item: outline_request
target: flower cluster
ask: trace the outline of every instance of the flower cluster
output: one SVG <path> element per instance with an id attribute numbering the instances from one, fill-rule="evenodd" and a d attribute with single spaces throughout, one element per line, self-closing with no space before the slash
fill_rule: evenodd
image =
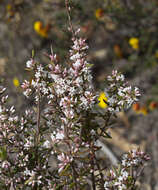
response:
<path id="1" fill-rule="evenodd" d="M 147 114 L 153 111 L 158 108 L 158 103 L 155 101 L 151 101 L 150 103 L 146 105 L 142 105 L 138 102 L 133 104 L 132 108 L 135 113 L 138 114 L 146 116 Z"/>
<path id="2" fill-rule="evenodd" d="M 138 168 L 142 166 L 143 166 L 143 164 L 149 160 L 150 160 L 150 157 L 146 154 L 143 152 L 139 150 L 132 150 L 125 154 L 123 156 L 122 161 L 120 166 L 119 167 L 109 171 L 109 173 L 106 177 L 106 181 L 104 184 L 104 189 L 107 190 L 114 190 L 112 189 L 119 190 L 125 190 L 135 186 L 135 182 L 138 174 L 139 172 L 139 176 L 141 170 L 138 171 Z"/>
<path id="3" fill-rule="evenodd" d="M 35 97 L 36 103 L 39 99 L 39 93 L 41 97 L 47 96 L 51 94 L 51 88 L 49 87 L 48 76 L 48 72 L 41 64 L 37 63 L 32 59 L 31 59 L 26 62 L 26 69 L 35 71 L 34 72 L 34 77 L 30 82 L 26 80 L 25 80 L 21 86 L 22 87 L 24 91 L 24 95 L 27 97 L 28 97 L 33 93 L 35 92 L 36 96 Z"/>
<path id="4" fill-rule="evenodd" d="M 124 75 L 120 73 L 115 70 L 112 73 L 112 75 L 107 77 L 107 83 L 108 85 L 106 89 L 105 88 L 105 93 L 107 97 L 107 99 L 108 111 L 113 112 L 118 112 L 122 110 L 123 109 L 128 109 L 134 102 L 138 101 L 138 98 L 140 95 L 138 88 L 136 86 L 134 89 L 130 86 L 128 86 L 126 81 L 125 80 Z"/>
<path id="5" fill-rule="evenodd" d="M 37 104 L 41 101 L 43 97 L 47 97 L 48 104 L 46 109 L 44 110 L 45 126 L 50 132 L 46 131 L 45 135 L 50 138 L 44 140 L 42 147 L 52 151 L 50 151 L 52 155 L 55 155 L 59 162 L 58 167 L 58 172 L 60 173 L 66 170 L 68 166 L 72 167 L 72 161 L 75 166 L 75 170 L 78 174 L 82 169 L 78 167 L 74 157 L 79 157 L 83 150 L 88 152 L 89 155 L 90 150 L 88 150 L 89 144 L 86 142 L 82 142 L 82 139 L 80 138 L 82 132 L 82 124 L 85 128 L 89 120 L 81 120 L 86 116 L 86 112 L 90 112 L 92 108 L 96 101 L 96 95 L 92 83 L 91 66 L 86 60 L 86 55 L 85 51 L 89 48 L 86 44 L 84 39 L 80 38 L 73 38 L 73 44 L 71 49 L 69 53 L 70 54 L 69 67 L 65 68 L 61 66 L 58 62 L 57 56 L 52 50 L 51 55 L 48 55 L 50 62 L 49 64 L 44 66 L 36 62 L 33 58 L 26 62 L 26 66 L 27 70 L 31 70 L 34 72 L 34 76 L 31 82 L 25 80 L 21 87 L 24 89 L 24 94 L 28 97 L 33 94 L 35 94 L 35 100 Z M 64 151 L 60 146 L 65 146 Z M 90 163 L 85 163 L 85 167 L 87 165 Z M 84 177 L 82 181 L 85 181 Z"/>
<path id="6" fill-rule="evenodd" d="M 139 150 L 132 150 L 127 153 L 129 154 L 124 154 L 123 157 L 122 162 L 122 166 L 127 167 L 127 168 L 131 166 L 135 166 L 135 167 L 143 164 L 143 162 L 145 162 L 151 159 L 150 158 L 146 153 L 145 153 Z"/>
<path id="7" fill-rule="evenodd" d="M 30 187 L 34 187 L 37 183 L 39 187 L 44 186 L 48 188 L 51 187 L 51 183 L 50 179 L 52 174 L 48 174 L 48 167 L 46 167 L 48 164 L 48 151 L 44 146 L 38 145 L 39 150 L 40 149 L 41 153 L 37 152 L 36 139 L 36 122 L 35 115 L 33 111 L 26 110 L 24 116 L 19 117 L 15 114 L 15 110 L 13 106 L 10 108 L 7 107 L 6 103 L 8 96 L 3 95 L 5 89 L 1 87 L 0 92 L 1 97 L 0 98 L 0 172 L 1 176 L 0 181 L 0 186 L 2 189 L 6 189 L 6 187 L 10 187 L 12 186 L 16 188 L 23 189 Z M 42 162 L 38 165 L 38 160 L 42 160 Z M 41 135 L 41 142 L 43 141 L 43 137 Z"/>

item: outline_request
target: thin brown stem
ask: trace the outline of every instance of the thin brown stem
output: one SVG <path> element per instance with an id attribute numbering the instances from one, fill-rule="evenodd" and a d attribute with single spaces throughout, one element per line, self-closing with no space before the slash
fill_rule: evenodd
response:
<path id="1" fill-rule="evenodd" d="M 94 171 L 94 162 L 92 160 L 92 165 L 93 171 L 91 175 L 92 182 L 92 186 L 93 190 L 96 190 L 95 180 Z"/>
<path id="2" fill-rule="evenodd" d="M 72 173 L 73 177 L 72 175 L 73 179 L 75 185 L 74 186 L 74 190 L 77 190 L 77 186 L 76 173 L 73 162 L 72 161 L 71 168 L 72 166 L 72 171 L 73 175 Z"/>
<path id="3" fill-rule="evenodd" d="M 36 132 L 35 136 L 36 134 L 35 139 L 35 146 L 38 147 L 38 144 L 40 140 L 40 120 L 41 116 L 40 109 L 40 92 L 38 88 L 38 95 L 37 110 L 37 123 Z"/>
<path id="4" fill-rule="evenodd" d="M 70 5 L 69 0 L 65 0 L 65 4 L 67 12 L 69 24 L 70 30 L 72 33 L 73 37 L 75 37 L 75 34 L 71 20 L 71 16 L 70 12 L 71 14 L 71 9 Z"/>
<path id="5" fill-rule="evenodd" d="M 101 169 L 97 159 L 95 155 L 94 154 L 95 163 L 99 172 L 99 173 L 101 180 L 101 187 L 104 188 L 104 177 L 102 171 L 101 173 Z"/>
<path id="6" fill-rule="evenodd" d="M 74 162 L 71 162 L 72 173 L 72 177 L 74 182 L 74 190 L 77 190 L 78 189 L 77 180 L 78 174 L 75 169 L 74 164 Z M 72 155 L 72 153 L 71 148 L 72 148 L 69 142 L 70 141 L 66 141 L 67 144 L 69 148 L 69 154 Z M 67 138 L 67 140 L 68 140 L 68 139 Z"/>
<path id="7" fill-rule="evenodd" d="M 133 179 L 133 183 L 132 186 L 127 189 L 127 190 L 131 190 L 135 188 L 135 184 L 137 180 L 138 177 L 140 176 L 144 169 L 145 165 L 143 165 L 139 171 L 136 175 L 137 176 L 133 176 L 133 169 L 131 166 L 130 171 L 130 175 L 131 175 Z"/>
<path id="8" fill-rule="evenodd" d="M 108 125 L 111 115 L 108 113 L 107 114 L 107 118 L 106 118 L 104 126 L 101 131 L 100 136 L 102 136 L 102 135 L 105 131 L 105 130 Z"/>
<path id="9" fill-rule="evenodd" d="M 91 165 L 92 171 L 91 175 L 92 187 L 93 190 L 96 190 L 95 178 L 94 171 L 95 168 L 94 167 L 95 163 L 94 162 L 95 155 L 94 148 L 94 144 L 92 143 L 90 144 L 91 150 L 91 154 L 90 152 L 91 156 Z"/>
<path id="10" fill-rule="evenodd" d="M 37 126 L 36 131 L 35 144 L 36 152 L 37 160 L 37 164 L 39 170 L 40 168 L 40 160 L 38 156 L 38 145 L 40 141 L 40 120 L 41 116 L 40 103 L 41 99 L 40 101 L 40 91 L 38 88 L 38 95 L 37 110 Z M 39 190 L 39 188 L 37 184 L 35 186 L 35 190 Z"/>
<path id="11" fill-rule="evenodd" d="M 37 144 L 39 142 L 40 138 L 40 93 L 38 96 L 37 110 Z"/>

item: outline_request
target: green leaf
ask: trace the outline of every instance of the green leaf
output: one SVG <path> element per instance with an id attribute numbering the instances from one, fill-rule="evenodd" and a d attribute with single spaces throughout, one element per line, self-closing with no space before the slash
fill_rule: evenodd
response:
<path id="1" fill-rule="evenodd" d="M 69 164 L 64 168 L 65 169 L 61 171 L 59 175 L 61 176 L 65 176 L 69 175 L 68 172 L 68 170 L 70 166 L 70 164 Z"/>
<path id="2" fill-rule="evenodd" d="M 104 132 L 105 136 L 104 134 L 103 137 L 112 139 L 112 137 L 106 132 Z"/>
<path id="3" fill-rule="evenodd" d="M 6 147 L 1 147 L 0 150 L 0 160 L 2 160 L 2 161 L 7 159 L 7 152 Z"/>
<path id="4" fill-rule="evenodd" d="M 32 50 L 32 57 L 33 59 L 35 55 L 35 51 L 33 50 Z"/>
<path id="5" fill-rule="evenodd" d="M 91 67 L 95 64 L 88 64 L 85 66 L 90 67 Z"/>

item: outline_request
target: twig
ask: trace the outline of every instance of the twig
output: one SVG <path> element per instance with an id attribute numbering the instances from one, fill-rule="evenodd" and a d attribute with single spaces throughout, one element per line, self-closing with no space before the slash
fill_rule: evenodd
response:
<path id="1" fill-rule="evenodd" d="M 75 37 L 75 34 L 71 20 L 71 14 L 70 16 L 71 10 L 71 9 L 70 5 L 69 0 L 65 0 L 65 4 L 67 12 L 68 18 L 70 28 L 70 32 L 71 31 L 73 36 Z"/>
<path id="2" fill-rule="evenodd" d="M 38 95 L 37 110 L 37 125 L 36 134 L 36 138 L 35 136 L 36 140 L 35 142 L 36 150 L 37 162 L 38 170 L 40 167 L 40 161 L 38 155 L 38 145 L 40 141 L 40 119 L 41 115 L 40 110 L 40 91 L 38 88 Z M 35 189 L 39 190 L 39 188 L 37 184 L 35 185 Z"/>
<path id="3" fill-rule="evenodd" d="M 96 190 L 95 180 L 94 171 L 94 161 L 92 159 L 91 163 L 92 167 L 93 170 L 91 175 L 92 181 L 92 186 L 93 190 Z"/>
<path id="4" fill-rule="evenodd" d="M 104 181 L 105 183 L 104 179 L 103 172 L 102 174 L 101 169 L 97 159 L 95 155 L 94 156 L 94 157 L 98 171 L 99 171 L 99 176 L 100 174 L 102 188 L 104 188 Z"/>
<path id="5" fill-rule="evenodd" d="M 41 116 L 40 111 L 40 93 L 38 89 L 38 97 L 37 110 L 37 139 L 36 144 L 37 146 L 40 139 L 40 135 L 39 137 L 40 133 L 40 114 Z"/>
<path id="6" fill-rule="evenodd" d="M 72 161 L 71 167 L 72 165 L 73 178 L 73 179 L 75 186 L 75 190 L 77 190 L 77 186 L 76 173 L 73 162 Z"/>
<path id="7" fill-rule="evenodd" d="M 95 162 L 94 164 L 95 155 L 94 148 L 94 144 L 92 143 L 89 144 L 91 149 L 90 155 L 91 157 L 91 162 L 90 160 L 92 171 L 91 175 L 92 189 L 95 190 L 96 190 L 95 178 L 94 171 L 95 167 L 94 169 Z"/>
<path id="8" fill-rule="evenodd" d="M 108 111 L 107 116 L 107 117 L 105 121 L 104 127 L 102 128 L 100 136 L 102 136 L 102 134 L 103 134 L 105 130 L 108 125 L 111 115 L 110 115 Z"/>

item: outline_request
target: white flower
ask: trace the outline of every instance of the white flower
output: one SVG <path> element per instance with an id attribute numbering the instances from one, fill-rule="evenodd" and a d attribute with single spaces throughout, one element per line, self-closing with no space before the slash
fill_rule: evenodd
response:
<path id="1" fill-rule="evenodd" d="M 30 169 L 29 171 L 27 167 L 24 171 L 24 173 L 26 176 L 31 175 Z"/>
<path id="2" fill-rule="evenodd" d="M 124 90 L 121 86 L 118 90 L 118 95 L 120 96 L 124 96 L 125 94 Z"/>
<path id="3" fill-rule="evenodd" d="M 59 105 L 62 107 L 66 108 L 70 106 L 71 103 L 69 98 L 67 97 L 63 97 L 65 98 L 61 98 Z"/>
<path id="4" fill-rule="evenodd" d="M 32 79 L 31 84 L 35 89 L 38 85 L 38 83 L 33 80 Z"/>
<path id="5" fill-rule="evenodd" d="M 1 105 L 0 106 L 0 113 L 2 113 L 4 111 Z"/>
<path id="6" fill-rule="evenodd" d="M 72 119 L 74 118 L 75 114 L 73 109 L 64 109 L 63 111 L 66 117 Z"/>
<path id="7" fill-rule="evenodd" d="M 37 68 L 38 72 L 42 72 L 41 73 L 44 71 L 44 67 L 43 69 L 42 65 L 39 65 Z"/>
<path id="8" fill-rule="evenodd" d="M 134 90 L 135 92 L 135 96 L 140 96 L 141 95 L 138 88 L 136 86 Z"/>
<path id="9" fill-rule="evenodd" d="M 81 87 L 82 84 L 83 86 L 83 78 L 84 77 L 80 76 L 79 77 L 78 76 L 74 82 L 75 85 L 79 87 Z"/>
<path id="10" fill-rule="evenodd" d="M 50 74 L 51 77 L 56 83 L 60 77 L 58 76 L 60 75 L 54 74 Z"/>
<path id="11" fill-rule="evenodd" d="M 87 98 L 86 98 L 83 96 L 80 97 L 81 103 L 80 105 L 82 106 L 83 104 L 83 107 L 87 109 L 88 106 L 89 108 L 88 103 L 88 102 Z"/>
<path id="12" fill-rule="evenodd" d="M 4 169 L 8 169 L 8 166 L 9 168 L 11 164 L 6 160 L 4 162 L 3 160 L 1 167 Z"/>
<path id="13" fill-rule="evenodd" d="M 64 139 L 65 135 L 64 137 L 64 131 L 59 131 L 56 135 L 56 139 L 59 140 L 60 140 Z"/>
<path id="14" fill-rule="evenodd" d="M 61 172 L 68 163 L 72 162 L 73 158 L 72 158 L 68 156 L 63 153 L 61 153 L 61 154 L 57 156 L 58 160 L 62 162 L 58 164 L 59 169 L 58 170 L 59 174 Z"/>
<path id="15" fill-rule="evenodd" d="M 13 113 L 15 112 L 15 107 L 13 105 L 10 109 L 10 112 Z M 0 110 L 0 112 L 1 112 L 1 111 Z"/>
<path id="16" fill-rule="evenodd" d="M 81 58 L 81 56 L 77 51 L 77 53 L 71 56 L 70 59 L 71 60 L 76 61 L 76 60 Z"/>
<path id="17" fill-rule="evenodd" d="M 129 176 L 128 172 L 124 169 L 123 170 L 122 168 L 121 173 L 123 180 L 127 180 L 128 176 Z"/>
<path id="18" fill-rule="evenodd" d="M 117 76 L 116 79 L 118 81 L 124 81 L 124 75 L 121 74 Z"/>
<path id="19" fill-rule="evenodd" d="M 36 72 L 35 74 L 36 80 L 40 81 L 38 80 L 40 80 L 41 74 L 40 72 Z"/>
<path id="20" fill-rule="evenodd" d="M 110 190 L 108 187 L 109 185 L 110 184 L 106 181 L 104 184 L 104 189 L 106 190 Z"/>
<path id="21" fill-rule="evenodd" d="M 73 63 L 73 66 L 75 69 L 79 69 L 82 65 L 81 61 L 82 60 L 78 59 Z"/>
<path id="22" fill-rule="evenodd" d="M 47 139 L 43 144 L 43 147 L 48 148 L 50 148 L 50 143 Z"/>
<path id="23" fill-rule="evenodd" d="M 33 63 L 34 63 L 32 59 L 30 61 L 29 59 L 26 63 L 26 67 L 29 68 L 33 68 Z"/>
<path id="24" fill-rule="evenodd" d="M 31 137 L 29 137 L 25 139 L 26 141 L 24 145 L 25 148 L 28 149 L 33 146 L 34 146 L 33 143 L 33 137 L 29 136 Z"/>
<path id="25" fill-rule="evenodd" d="M 113 79 L 110 75 L 109 77 L 108 75 L 107 80 L 112 82 L 113 80 Z"/>

